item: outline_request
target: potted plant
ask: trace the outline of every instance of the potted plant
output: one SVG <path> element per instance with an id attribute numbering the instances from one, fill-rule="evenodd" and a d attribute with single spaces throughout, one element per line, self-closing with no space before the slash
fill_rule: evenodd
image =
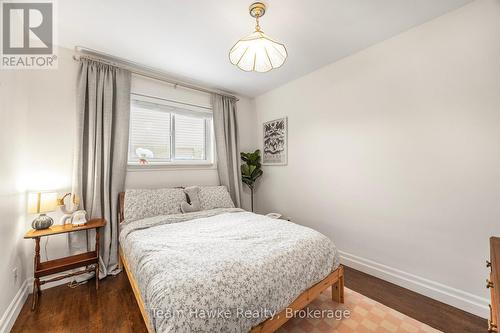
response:
<path id="1" fill-rule="evenodd" d="M 242 182 L 246 184 L 250 188 L 251 194 L 251 207 L 252 213 L 254 210 L 254 193 L 255 183 L 258 178 L 262 176 L 263 172 L 261 168 L 261 161 L 260 150 L 256 150 L 253 152 L 246 153 L 241 151 L 241 160 L 246 163 L 241 165 Z"/>

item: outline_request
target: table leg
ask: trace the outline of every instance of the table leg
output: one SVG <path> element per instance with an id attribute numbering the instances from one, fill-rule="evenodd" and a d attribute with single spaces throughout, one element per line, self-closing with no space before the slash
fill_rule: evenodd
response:
<path id="1" fill-rule="evenodd" d="M 96 228 L 96 242 L 95 249 L 97 257 L 97 261 L 95 269 L 96 288 L 96 290 L 98 290 L 99 284 L 99 228 Z"/>
<path id="2" fill-rule="evenodd" d="M 91 251 L 89 241 L 89 229 L 87 229 L 86 232 L 86 242 L 87 252 Z M 87 269 L 87 270 L 91 267 L 88 265 L 84 267 Z"/>
<path id="3" fill-rule="evenodd" d="M 32 298 L 33 296 L 32 307 L 32 311 L 34 311 L 37 305 L 39 296 L 41 292 L 40 289 L 40 285 L 39 278 L 34 277 L 33 287 L 33 291 Z M 34 275 L 37 270 L 40 262 L 40 239 L 39 237 L 34 239 L 35 241 L 35 247 L 34 266 Z"/>
<path id="4" fill-rule="evenodd" d="M 32 300 L 32 305 L 31 310 L 33 311 L 36 309 L 38 297 L 39 295 L 37 279 L 36 278 L 33 282 Z"/>

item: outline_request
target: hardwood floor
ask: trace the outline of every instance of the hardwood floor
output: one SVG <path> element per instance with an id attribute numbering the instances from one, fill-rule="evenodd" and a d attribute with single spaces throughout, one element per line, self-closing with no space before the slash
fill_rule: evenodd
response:
<path id="1" fill-rule="evenodd" d="M 88 332 L 104 332 L 108 333 L 121 332 L 147 333 L 146 329 L 126 275 L 122 273 L 115 277 L 109 277 L 101 281 L 98 293 L 96 298 L 95 284 L 91 282 L 73 289 L 63 286 L 57 287 L 43 291 L 38 308 L 33 313 L 30 309 L 31 295 L 28 299 L 14 325 L 12 332 L 69 332 L 73 333 Z M 486 332 L 487 324 L 486 320 L 467 313 L 358 271 L 346 267 L 345 272 L 347 287 L 444 332 L 461 333 L 477 333 Z"/>
<path id="2" fill-rule="evenodd" d="M 125 273 L 123 272 L 114 277 L 109 277 L 99 282 L 99 289 L 96 296 L 95 283 L 91 281 L 75 288 L 70 288 L 64 285 L 42 291 L 38 307 L 33 313 L 31 309 L 31 294 L 24 306 L 11 332 L 35 332 L 39 333 L 50 332 L 63 332 L 74 333 L 101 332 L 112 333 L 116 332 L 133 333 L 147 333 L 140 311 Z"/>
<path id="3" fill-rule="evenodd" d="M 345 283 L 346 287 L 355 291 L 428 325 L 444 332 L 457 333 L 478 333 L 487 332 L 487 320 L 463 311 L 393 284 L 345 266 Z"/>

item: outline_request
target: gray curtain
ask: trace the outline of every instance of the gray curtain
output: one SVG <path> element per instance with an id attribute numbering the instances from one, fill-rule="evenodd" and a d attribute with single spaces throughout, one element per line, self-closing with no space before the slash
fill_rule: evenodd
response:
<path id="1" fill-rule="evenodd" d="M 212 94 L 212 99 L 214 126 L 217 158 L 217 166 L 220 183 L 227 187 L 236 206 L 240 208 L 240 183 L 239 160 L 239 149 L 237 137 L 236 104 L 236 99 L 216 94 Z"/>
<path id="2" fill-rule="evenodd" d="M 106 226 L 101 230 L 100 254 L 101 258 L 100 272 L 101 277 L 119 272 L 118 259 L 118 193 L 124 190 L 127 160 L 130 105 L 130 84 L 131 76 L 130 72 L 113 66 L 88 59 L 81 58 L 77 83 L 77 134 L 74 167 L 73 192 L 81 198 L 80 209 L 85 209 L 89 218 L 105 218 L 107 222 Z M 79 243 L 70 239 L 70 250 L 79 250 Z M 87 241 L 92 245 L 95 239 L 91 238 Z"/>

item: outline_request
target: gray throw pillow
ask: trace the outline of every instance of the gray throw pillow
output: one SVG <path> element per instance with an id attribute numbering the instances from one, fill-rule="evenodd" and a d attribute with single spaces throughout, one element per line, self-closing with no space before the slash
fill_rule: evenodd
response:
<path id="1" fill-rule="evenodd" d="M 181 211 L 184 213 L 188 213 L 193 212 L 200 211 L 201 207 L 199 196 L 200 188 L 199 186 L 192 186 L 190 187 L 186 187 L 184 190 L 190 201 L 190 204 L 186 202 L 182 202 L 181 205 Z"/>

